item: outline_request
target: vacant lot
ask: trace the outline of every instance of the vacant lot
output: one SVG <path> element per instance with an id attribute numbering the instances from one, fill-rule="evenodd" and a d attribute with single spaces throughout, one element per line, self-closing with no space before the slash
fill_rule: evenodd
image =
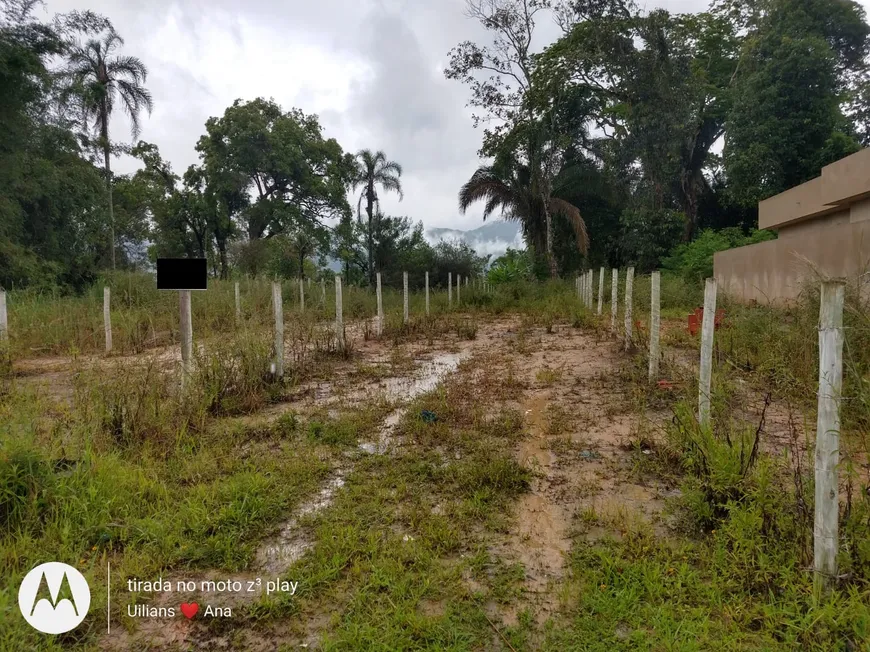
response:
<path id="1" fill-rule="evenodd" d="M 433 290 L 428 318 L 421 294 L 412 296 L 410 324 L 402 324 L 400 294 L 387 292 L 385 332 L 376 338 L 373 297 L 361 289 L 345 293 L 346 345 L 335 337 L 332 308 L 315 285 L 305 313 L 285 289 L 285 379 L 273 378 L 268 284 L 249 286 L 242 323 L 236 324 L 230 284 L 194 302 L 195 365 L 181 390 L 174 303 L 147 309 L 131 283 L 128 302 L 118 307 L 116 353 L 101 355 L 101 307 L 93 297 L 59 308 L 34 300 L 18 315 L 10 298 L 11 353 L 0 400 L 0 604 L 2 649 L 321 649 L 582 650 L 607 649 L 864 649 L 870 639 L 870 558 L 867 487 L 866 314 L 854 300 L 849 307 L 841 483 L 841 578 L 833 592 L 818 599 L 812 593 L 812 453 L 814 430 L 817 297 L 787 311 L 726 305 L 726 322 L 717 333 L 712 432 L 696 426 L 698 342 L 685 331 L 685 314 L 698 303 L 697 290 L 666 278 L 663 290 L 663 361 L 659 384 L 647 380 L 648 279 L 635 279 L 633 344 L 625 351 L 620 306 L 618 338 L 612 335 L 608 300 L 601 314 L 580 304 L 571 282 L 464 289 L 461 305 Z M 39 562 L 64 561 L 83 571 L 93 592 L 90 613 L 81 627 L 57 637 L 37 635 L 18 614 L 17 589 L 24 574 Z M 130 590 L 128 580 L 155 581 L 168 581 L 173 591 Z M 87 329 L 57 326 L 74 314 L 87 315 Z M 178 608 L 194 601 L 200 611 L 190 620 Z M 243 590 L 216 590 L 226 580 L 239 582 Z M 177 591 L 179 581 L 196 589 Z"/>

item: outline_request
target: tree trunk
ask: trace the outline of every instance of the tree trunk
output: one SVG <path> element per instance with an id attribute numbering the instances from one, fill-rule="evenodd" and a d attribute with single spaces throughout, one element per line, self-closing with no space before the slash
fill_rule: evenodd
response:
<path id="1" fill-rule="evenodd" d="M 698 205 L 698 192 L 694 177 L 691 172 L 684 172 L 681 180 L 681 184 L 683 193 L 683 208 L 685 216 L 683 239 L 684 242 L 690 242 L 694 236 L 697 219 Z"/>
<path id="2" fill-rule="evenodd" d="M 223 281 L 228 279 L 228 266 L 226 246 L 226 241 L 222 239 L 217 240 L 217 245 L 219 250 L 220 266 L 220 277 Z"/>
<path id="3" fill-rule="evenodd" d="M 546 228 L 546 250 L 547 260 L 551 278 L 558 278 L 558 270 L 554 254 L 553 247 L 552 216 L 548 208 L 545 206 Z"/>
<path id="4" fill-rule="evenodd" d="M 108 110 L 104 99 L 100 106 L 101 137 L 103 141 L 103 148 L 106 179 L 108 194 L 108 200 L 110 235 L 110 245 L 112 269 L 116 270 L 115 235 L 115 230 L 113 208 L 113 194 L 110 161 L 110 146 L 108 130 Z"/>

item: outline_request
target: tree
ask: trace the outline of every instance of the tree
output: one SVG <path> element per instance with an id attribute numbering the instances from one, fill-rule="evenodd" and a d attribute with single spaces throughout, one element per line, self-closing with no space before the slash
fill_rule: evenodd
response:
<path id="1" fill-rule="evenodd" d="M 503 218 L 519 222 L 525 240 L 536 253 L 547 252 L 549 265 L 552 275 L 552 241 L 548 239 L 548 233 L 552 232 L 547 223 L 547 214 L 563 217 L 572 226 L 578 251 L 585 254 L 588 250 L 589 241 L 585 223 L 578 208 L 572 204 L 555 196 L 550 196 L 545 209 L 541 193 L 536 192 L 529 167 L 508 156 L 500 156 L 494 164 L 480 167 L 463 186 L 459 193 L 459 207 L 462 214 L 476 201 L 485 201 L 483 220 L 499 210 Z"/>
<path id="2" fill-rule="evenodd" d="M 724 155 L 725 168 L 730 182 L 730 191 L 740 204 L 749 205 L 817 176 L 823 166 L 856 151 L 860 146 L 854 123 L 845 112 L 846 107 L 859 118 L 862 114 L 861 81 L 867 79 L 868 28 L 863 8 L 850 0 L 768 0 L 763 2 L 725 4 L 720 10 L 740 17 L 740 25 L 747 30 L 741 53 L 739 74 L 736 79 L 734 107 L 728 116 Z"/>
<path id="3" fill-rule="evenodd" d="M 88 12 L 60 15 L 51 25 L 34 20 L 30 12 L 34 3 L 2 1 L 0 5 L 0 287 L 22 286 L 81 288 L 95 278 L 97 266 L 105 250 L 103 234 L 104 216 L 97 203 L 103 197 L 99 171 L 84 158 L 79 143 L 55 110 L 57 87 L 47 64 L 55 57 L 64 54 L 67 34 L 86 32 L 104 24 L 104 19 Z"/>
<path id="4" fill-rule="evenodd" d="M 646 204 L 658 215 L 678 208 L 685 216 L 683 239 L 691 239 L 697 226 L 699 198 L 707 186 L 704 170 L 714 143 L 722 136 L 730 103 L 729 89 L 737 64 L 738 41 L 734 25 L 725 18 L 705 13 L 672 16 L 662 9 L 643 15 L 634 5 L 623 0 L 612 0 L 599 3 L 576 3 L 563 24 L 567 33 L 541 56 L 536 74 L 542 78 L 538 86 L 547 89 L 545 97 L 568 86 L 571 92 L 588 98 L 591 118 L 607 138 L 617 142 L 623 166 L 640 165 Z"/>
<path id="5" fill-rule="evenodd" d="M 378 185 L 386 191 L 395 191 L 402 200 L 403 196 L 400 180 L 402 169 L 401 165 L 394 161 L 387 160 L 386 156 L 382 150 L 373 153 L 369 150 L 362 150 L 356 155 L 359 166 L 355 175 L 351 181 L 351 186 L 354 191 L 361 186 L 362 190 L 358 204 L 358 219 L 362 220 L 360 207 L 364 198 L 366 202 L 367 223 L 365 236 L 367 243 L 367 280 L 370 287 L 374 284 L 374 266 L 373 262 L 374 230 L 373 220 L 379 217 L 379 203 L 376 189 Z"/>
<path id="6" fill-rule="evenodd" d="M 115 56 L 114 52 L 124 43 L 123 39 L 110 27 L 103 37 L 88 39 L 85 44 L 70 48 L 67 54 L 67 68 L 65 72 L 70 84 L 69 88 L 77 99 L 82 122 L 86 129 L 90 126 L 96 137 L 94 144 L 103 152 L 108 199 L 112 268 L 115 269 L 115 231 L 110 158 L 112 149 L 109 132 L 109 122 L 117 102 L 120 101 L 131 122 L 131 131 L 134 139 L 138 137 L 140 130 L 140 116 L 142 109 L 152 112 L 153 102 L 150 92 L 144 86 L 147 76 L 147 68 L 139 58 L 130 56 Z"/>
<path id="7" fill-rule="evenodd" d="M 543 246 L 539 251 L 545 251 L 551 276 L 557 277 L 558 271 L 553 249 L 552 204 L 553 178 L 560 165 L 561 148 L 554 127 L 555 110 L 551 105 L 541 117 L 530 98 L 539 98 L 535 73 L 536 61 L 531 48 L 538 13 L 551 7 L 549 0 L 467 0 L 467 15 L 476 20 L 492 35 L 491 45 L 483 46 L 467 41 L 450 51 L 450 64 L 445 72 L 446 78 L 460 80 L 472 88 L 470 105 L 482 109 L 484 113 L 472 116 L 476 127 L 482 122 L 495 123 L 494 129 L 486 128 L 481 155 L 491 156 L 505 147 L 505 140 L 521 140 L 512 147 L 525 156 L 525 165 L 528 171 L 529 192 L 537 196 L 534 200 L 543 218 L 544 232 Z M 479 74 L 490 75 L 481 80 Z"/>
<path id="8" fill-rule="evenodd" d="M 326 219 L 336 219 L 350 212 L 345 189 L 355 169 L 352 155 L 345 155 L 336 140 L 324 138 L 317 117 L 295 109 L 285 113 L 273 102 L 260 98 L 249 102 L 235 101 L 220 118 L 210 118 L 206 124 L 206 133 L 196 145 L 207 174 L 211 178 L 220 176 L 234 192 L 253 195 L 253 201 L 247 205 L 239 204 L 233 218 L 242 224 L 250 240 L 273 237 L 297 226 L 300 221 L 322 223 Z"/>

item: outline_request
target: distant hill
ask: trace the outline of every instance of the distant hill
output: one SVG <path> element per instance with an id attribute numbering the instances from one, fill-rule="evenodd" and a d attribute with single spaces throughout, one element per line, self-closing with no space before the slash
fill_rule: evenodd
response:
<path id="1" fill-rule="evenodd" d="M 465 242 L 475 250 L 480 255 L 490 255 L 495 258 L 503 254 L 509 248 L 523 248 L 524 244 L 519 225 L 513 222 L 499 221 L 490 221 L 477 228 L 467 231 L 445 228 L 433 228 L 425 230 L 425 236 L 432 245 L 442 240 Z"/>

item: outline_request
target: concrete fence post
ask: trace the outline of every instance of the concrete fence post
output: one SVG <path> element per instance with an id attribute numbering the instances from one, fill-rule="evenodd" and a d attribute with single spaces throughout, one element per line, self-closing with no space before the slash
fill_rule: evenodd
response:
<path id="1" fill-rule="evenodd" d="M 619 273 L 617 268 L 613 268 L 612 273 L 611 302 L 611 332 L 614 337 L 617 333 L 618 305 L 618 281 Z"/>
<path id="2" fill-rule="evenodd" d="M 321 277 L 321 303 L 325 308 L 326 299 L 325 278 Z"/>
<path id="3" fill-rule="evenodd" d="M 452 309 L 452 272 L 448 272 L 448 307 Z"/>
<path id="4" fill-rule="evenodd" d="M 383 333 L 384 322 L 384 318 L 382 300 L 382 287 L 381 272 L 376 272 L 376 288 L 377 310 L 377 321 L 376 326 L 377 332 L 377 336 L 381 337 Z"/>
<path id="5" fill-rule="evenodd" d="M 305 295 L 304 282 L 300 277 L 299 284 L 300 306 L 300 312 L 305 312 Z"/>
<path id="6" fill-rule="evenodd" d="M 193 346 L 192 325 L 191 302 L 191 295 L 189 290 L 179 291 L 180 311 L 180 333 L 181 347 L 182 369 L 182 388 L 186 383 L 192 367 L 192 350 Z"/>
<path id="7" fill-rule="evenodd" d="M 469 282 L 469 277 L 466 276 L 464 280 L 465 284 L 465 287 L 468 288 Z"/>
<path id="8" fill-rule="evenodd" d="M 594 272 L 591 268 L 588 272 L 588 287 L 589 305 L 590 311 L 594 306 Z"/>
<path id="9" fill-rule="evenodd" d="M 345 338 L 343 316 L 342 282 L 341 276 L 337 275 L 335 277 L 335 288 L 336 308 L 335 312 L 336 316 L 336 336 L 339 347 L 343 349 L 345 345 Z"/>
<path id="10" fill-rule="evenodd" d="M 839 496 L 838 491 L 838 476 L 841 392 L 842 388 L 842 353 L 844 342 L 843 319 L 844 295 L 845 283 L 840 280 L 822 282 L 818 331 L 819 353 L 819 373 L 816 446 L 815 451 L 814 582 L 817 595 L 829 588 L 837 574 Z"/>
<path id="11" fill-rule="evenodd" d="M 461 279 L 461 275 L 457 274 L 456 279 L 456 302 L 458 308 L 460 305 L 460 297 Z"/>
<path id="12" fill-rule="evenodd" d="M 714 340 L 717 284 L 715 278 L 707 278 L 705 284 L 704 308 L 701 333 L 701 350 L 699 380 L 699 422 L 702 427 L 710 426 L 712 365 L 713 345 Z"/>
<path id="13" fill-rule="evenodd" d="M 284 375 L 284 329 L 282 288 L 280 282 L 273 282 L 272 287 L 272 297 L 274 320 L 274 347 L 275 351 L 274 372 L 277 378 L 283 379 Z"/>
<path id="14" fill-rule="evenodd" d="M 409 302 L 408 279 L 408 273 L 403 271 L 403 323 L 408 325 L 409 319 Z"/>
<path id="15" fill-rule="evenodd" d="M 240 285 L 237 280 L 234 284 L 235 310 L 235 314 L 236 322 L 238 325 L 241 321 L 241 312 L 240 289 Z"/>
<path id="16" fill-rule="evenodd" d="M 659 373 L 660 317 L 660 272 L 654 270 L 651 275 L 651 305 L 649 335 L 650 339 L 649 344 L 649 379 L 651 382 L 655 381 Z"/>
<path id="17" fill-rule="evenodd" d="M 111 293 L 109 287 L 104 287 L 104 304 L 103 309 L 105 338 L 105 350 L 108 355 L 112 350 L 112 335 L 111 312 L 110 306 L 111 302 Z"/>
<path id="18" fill-rule="evenodd" d="M 625 351 L 630 350 L 633 336 L 633 299 L 632 301 L 633 291 L 634 267 L 628 267 L 626 274 L 624 306 L 625 316 L 624 322 L 625 332 Z"/>
<path id="19" fill-rule="evenodd" d="M 8 341 L 9 338 L 6 291 L 0 289 L 0 343 L 4 343 Z"/>
<path id="20" fill-rule="evenodd" d="M 602 314 L 603 306 L 604 282 L 605 269 L 601 266 L 599 276 L 598 300 L 597 307 L 597 313 L 599 316 Z"/>
<path id="21" fill-rule="evenodd" d="M 427 270 L 425 273 L 425 313 L 427 317 L 430 315 L 430 307 L 429 284 L 429 273 Z"/>

